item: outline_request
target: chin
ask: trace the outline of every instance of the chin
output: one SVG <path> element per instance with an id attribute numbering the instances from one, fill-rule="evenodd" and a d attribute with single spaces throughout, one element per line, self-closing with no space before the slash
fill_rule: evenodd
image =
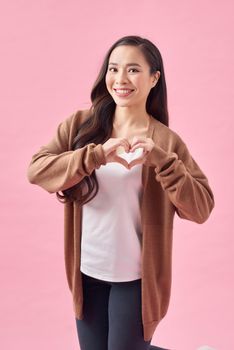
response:
<path id="1" fill-rule="evenodd" d="M 129 99 L 130 100 L 124 99 L 119 99 L 113 98 L 113 99 L 117 105 L 120 105 L 125 106 L 125 105 L 127 106 L 132 104 L 133 102 L 133 101 Z"/>
<path id="2" fill-rule="evenodd" d="M 131 106 L 131 104 L 124 102 L 115 102 L 117 106 L 122 107 L 127 107 Z"/>

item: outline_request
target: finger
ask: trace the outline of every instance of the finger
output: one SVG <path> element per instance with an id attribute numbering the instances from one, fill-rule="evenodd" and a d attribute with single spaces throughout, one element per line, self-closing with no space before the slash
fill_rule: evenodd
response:
<path id="1" fill-rule="evenodd" d="M 117 156 L 115 156 L 114 159 L 116 162 L 120 163 L 128 169 L 128 165 L 129 165 L 127 161 L 121 157 Z"/>
<path id="2" fill-rule="evenodd" d="M 136 159 L 132 160 L 129 164 L 129 168 L 130 168 L 137 164 L 142 164 L 146 162 L 147 158 L 146 159 L 146 154 L 150 153 L 147 151 L 146 151 L 143 155 Z"/>
<path id="3" fill-rule="evenodd" d="M 137 159 L 136 159 L 132 161 L 129 163 L 129 167 L 131 167 L 138 164 L 142 164 L 143 157 L 142 159 L 142 157 Z"/>
<path id="4" fill-rule="evenodd" d="M 147 137 L 139 135 L 140 136 L 137 135 L 133 137 L 132 142 L 134 143 L 139 141 L 143 141 L 146 140 Z"/>
<path id="5" fill-rule="evenodd" d="M 135 165 L 134 161 L 130 162 L 128 165 L 129 169 L 130 169 Z"/>
<path id="6" fill-rule="evenodd" d="M 128 166 L 129 168 L 130 169 L 138 164 L 139 165 L 142 163 L 137 161 L 133 161 L 131 162 L 130 162 Z"/>
<path id="7" fill-rule="evenodd" d="M 126 152 L 129 152 L 131 146 L 127 139 L 123 138 L 125 139 L 121 139 L 119 145 L 118 143 L 118 147 L 120 146 L 124 146 L 123 147 Z"/>
<path id="8" fill-rule="evenodd" d="M 132 146 L 132 147 L 141 142 L 145 143 L 146 141 L 146 137 L 137 137 L 137 136 L 133 138 L 131 146 Z"/>
<path id="9" fill-rule="evenodd" d="M 133 146 L 131 146 L 130 152 L 134 152 L 135 150 L 135 149 L 143 147 L 141 148 L 145 149 L 146 145 L 147 144 L 143 143 L 140 142 L 138 143 Z"/>
<path id="10" fill-rule="evenodd" d="M 143 148 L 143 153 L 144 155 L 150 152 L 150 150 L 148 144 L 141 144 L 141 143 L 131 148 L 130 152 L 134 152 L 135 150 L 139 148 Z"/>

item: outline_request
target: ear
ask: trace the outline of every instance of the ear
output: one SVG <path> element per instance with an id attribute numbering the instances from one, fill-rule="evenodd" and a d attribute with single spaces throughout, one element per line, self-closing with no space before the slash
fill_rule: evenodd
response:
<path id="1" fill-rule="evenodd" d="M 156 85 L 160 77 L 160 71 L 158 71 L 154 74 L 153 83 L 153 87 Z"/>
<path id="2" fill-rule="evenodd" d="M 160 74 L 160 71 L 157 71 L 155 75 L 157 79 L 158 80 L 159 80 L 161 72 Z"/>

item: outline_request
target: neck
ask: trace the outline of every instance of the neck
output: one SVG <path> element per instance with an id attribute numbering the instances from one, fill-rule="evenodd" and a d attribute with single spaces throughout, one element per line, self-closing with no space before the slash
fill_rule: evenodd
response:
<path id="1" fill-rule="evenodd" d="M 138 108 L 137 110 L 129 107 L 121 107 L 116 105 L 116 108 L 114 113 L 113 124 L 115 128 L 145 128 L 148 126 L 149 120 L 150 117 L 145 108 L 140 109 Z"/>

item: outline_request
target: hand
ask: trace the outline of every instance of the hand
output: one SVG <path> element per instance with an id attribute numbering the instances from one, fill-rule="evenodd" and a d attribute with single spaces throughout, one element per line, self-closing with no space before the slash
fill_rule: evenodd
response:
<path id="1" fill-rule="evenodd" d="M 141 137 L 135 136 L 132 141 L 130 149 L 130 152 L 134 152 L 135 150 L 139 148 L 143 148 L 143 152 L 142 156 L 138 158 L 131 161 L 128 165 L 128 169 L 130 170 L 134 165 L 139 164 L 144 164 L 147 158 L 147 155 L 150 153 L 154 146 L 155 145 L 152 139 L 151 138 Z"/>
<path id="2" fill-rule="evenodd" d="M 127 139 L 125 138 L 110 138 L 102 145 L 104 150 L 106 160 L 107 164 L 109 162 L 117 162 L 121 164 L 127 168 L 128 169 L 129 169 L 129 165 L 127 161 L 121 157 L 117 155 L 116 151 L 118 147 L 122 146 L 126 152 L 129 152 L 130 148 L 130 145 Z"/>

